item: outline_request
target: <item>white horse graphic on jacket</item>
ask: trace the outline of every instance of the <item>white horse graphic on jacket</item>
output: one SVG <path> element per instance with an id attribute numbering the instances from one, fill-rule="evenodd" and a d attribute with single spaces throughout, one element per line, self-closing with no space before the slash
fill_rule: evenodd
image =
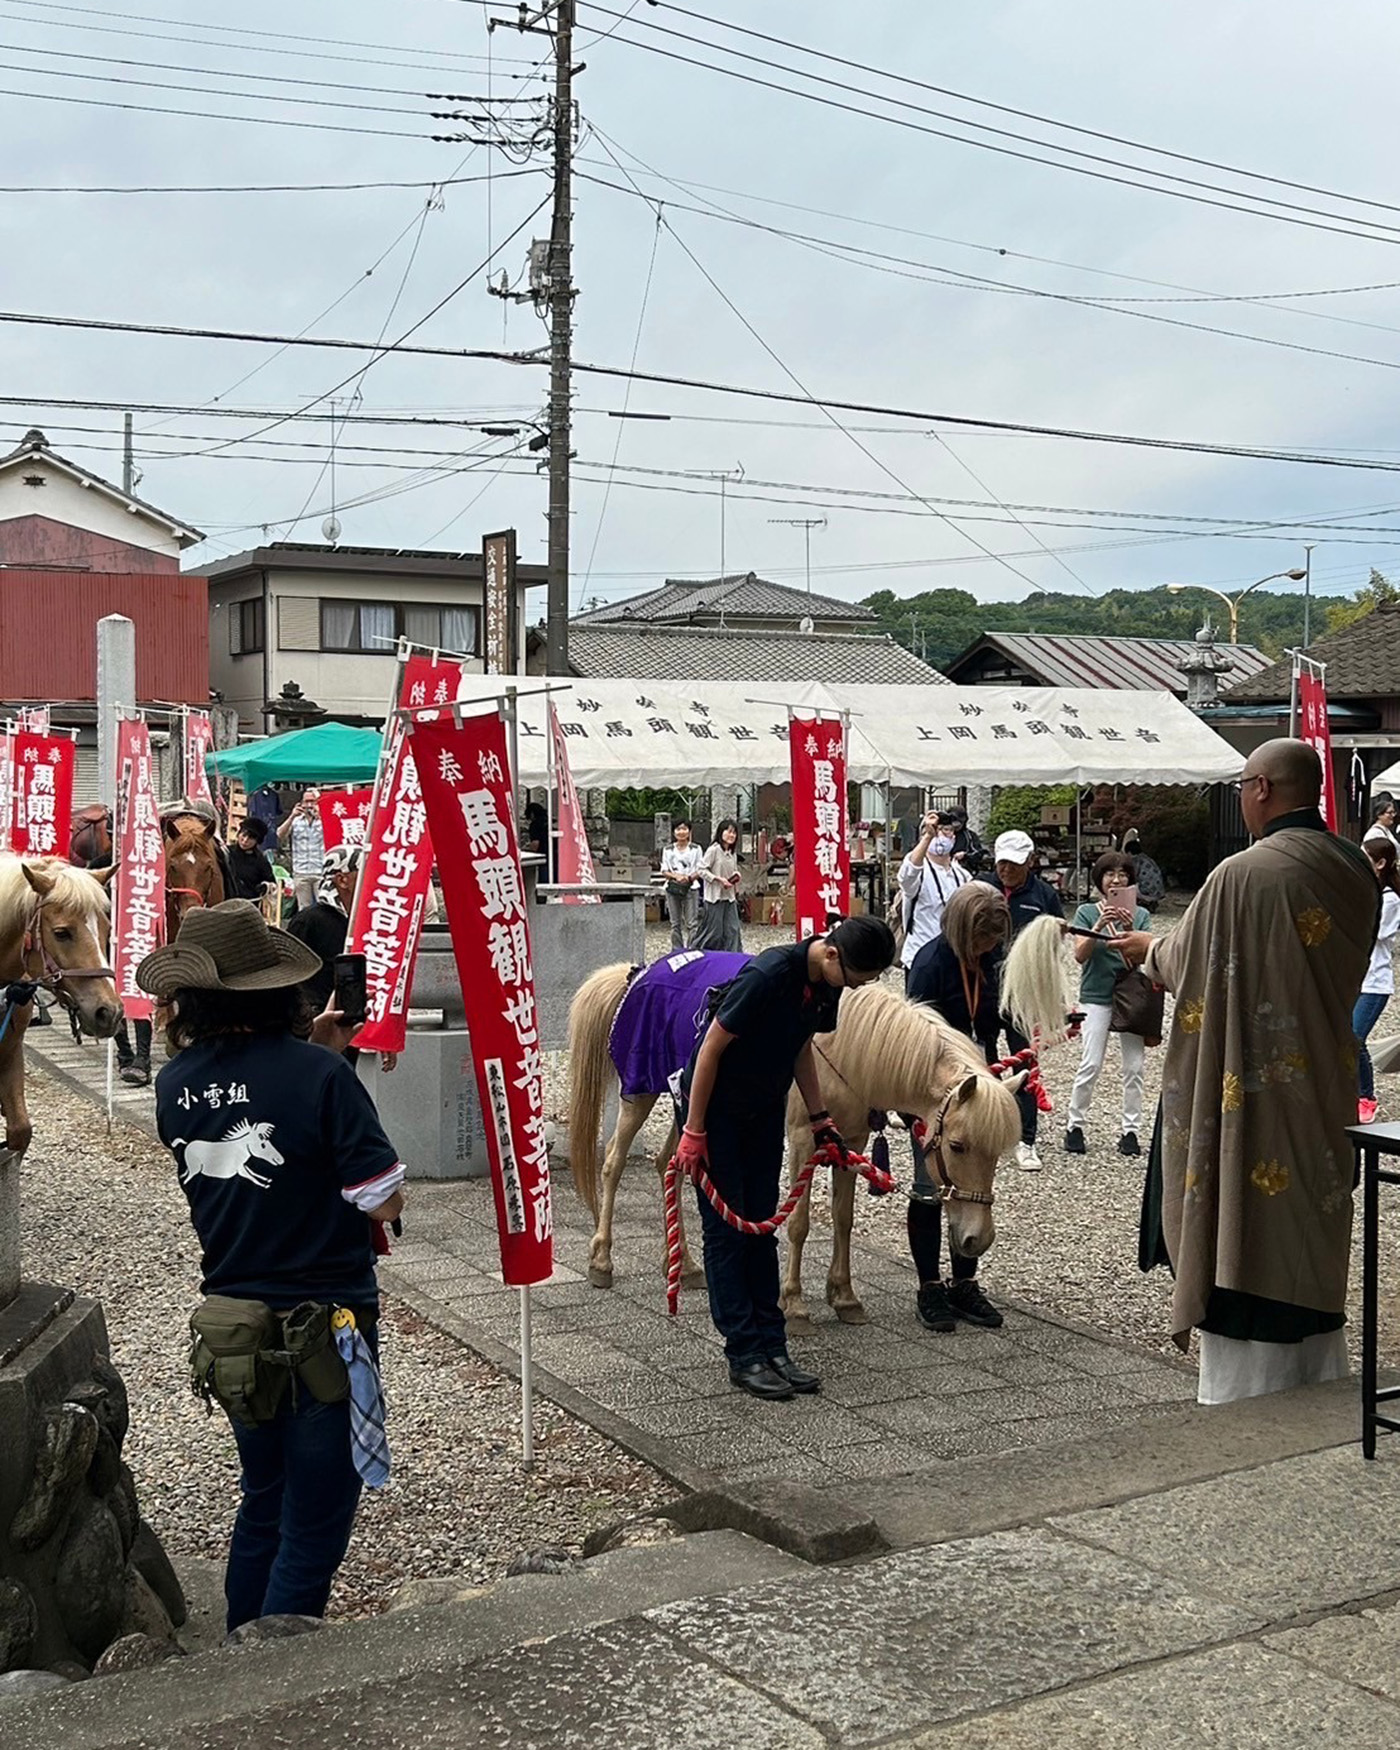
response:
<path id="1" fill-rule="evenodd" d="M 219 1141 L 190 1141 L 175 1139 L 170 1146 L 185 1149 L 181 1180 L 185 1185 L 200 1174 L 215 1179 L 244 1178 L 260 1188 L 269 1188 L 272 1178 L 255 1173 L 249 1164 L 252 1159 L 262 1160 L 272 1165 L 283 1165 L 284 1158 L 269 1140 L 275 1127 L 272 1123 L 243 1120 L 236 1124 Z"/>

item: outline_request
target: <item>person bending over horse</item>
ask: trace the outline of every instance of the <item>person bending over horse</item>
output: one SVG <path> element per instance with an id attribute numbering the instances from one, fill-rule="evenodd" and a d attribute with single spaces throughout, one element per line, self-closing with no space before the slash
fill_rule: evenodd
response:
<path id="1" fill-rule="evenodd" d="M 994 1058 L 1000 1026 L 1000 971 L 1002 954 L 1011 934 L 1011 917 L 1005 898 L 984 882 L 972 882 L 952 894 L 943 912 L 941 934 L 919 950 L 910 969 L 906 993 L 911 1000 L 930 1004 L 948 1024 L 974 1040 L 990 1063 Z M 941 1275 L 942 1201 L 921 1148 L 912 1138 L 915 1174 L 908 1211 L 908 1240 L 920 1283 L 916 1299 L 917 1318 L 924 1327 L 935 1332 L 952 1332 L 958 1320 L 988 1328 L 1001 1327 L 1004 1317 L 982 1291 L 976 1279 L 977 1260 L 949 1251 L 951 1276 L 946 1285 Z"/>
<path id="2" fill-rule="evenodd" d="M 767 1221 L 777 1209 L 789 1090 L 794 1082 L 807 1105 L 815 1144 L 845 1147 L 823 1104 L 811 1039 L 835 1028 L 840 990 L 873 982 L 894 962 L 894 936 L 883 919 L 864 916 L 837 921 L 826 935 L 761 953 L 715 996 L 712 1019 L 682 1075 L 677 1103 L 681 1132 L 677 1154 L 685 1171 L 706 1165 L 717 1191 L 735 1213 L 751 1221 Z M 712 1319 L 725 1341 L 731 1384 L 761 1399 L 784 1399 L 821 1389 L 818 1377 L 790 1360 L 781 1308 L 777 1235 L 748 1235 L 729 1227 L 697 1188 Z"/>
<path id="3" fill-rule="evenodd" d="M 342 1055 L 352 1033 L 332 1010 L 312 1019 L 300 986 L 319 966 L 314 951 L 266 922 L 252 901 L 235 900 L 187 912 L 175 942 L 148 955 L 137 968 L 137 983 L 162 1002 L 175 1055 L 156 1077 L 157 1131 L 175 1159 L 200 1246 L 203 1302 L 192 1323 L 199 1337 L 193 1358 L 196 1386 L 228 1412 L 241 1464 L 241 1501 L 230 1544 L 225 1582 L 228 1629 L 269 1614 L 321 1616 L 349 1539 L 363 1480 L 377 1487 L 389 1472 L 377 1370 L 375 1228 L 401 1213 L 404 1169 L 364 1087 Z"/>

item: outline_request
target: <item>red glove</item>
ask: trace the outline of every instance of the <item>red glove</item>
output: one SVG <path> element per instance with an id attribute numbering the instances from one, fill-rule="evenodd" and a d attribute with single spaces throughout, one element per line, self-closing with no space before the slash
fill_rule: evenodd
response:
<path id="1" fill-rule="evenodd" d="M 832 1121 L 828 1118 L 815 1125 L 813 1131 L 814 1144 L 816 1148 L 831 1147 L 835 1149 L 839 1159 L 843 1164 L 847 1161 L 849 1152 L 844 1140 Z"/>
<path id="2" fill-rule="evenodd" d="M 682 1131 L 678 1142 L 677 1155 L 682 1172 L 689 1173 L 708 1165 L 707 1142 L 705 1133 L 691 1130 L 687 1125 Z"/>

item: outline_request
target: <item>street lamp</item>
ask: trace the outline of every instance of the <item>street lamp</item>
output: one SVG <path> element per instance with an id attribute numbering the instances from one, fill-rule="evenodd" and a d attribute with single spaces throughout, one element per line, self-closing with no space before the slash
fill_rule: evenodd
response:
<path id="1" fill-rule="evenodd" d="M 1308 574 L 1303 569 L 1292 569 L 1269 575 L 1258 580 L 1232 597 L 1209 585 L 1173 583 L 1166 586 L 1169 593 L 1176 594 L 1186 590 L 1197 590 L 1214 595 L 1226 605 L 1230 618 L 1230 644 L 1238 645 L 1238 625 L 1239 603 L 1251 592 L 1267 582 L 1285 578 L 1294 581 L 1303 581 Z"/>

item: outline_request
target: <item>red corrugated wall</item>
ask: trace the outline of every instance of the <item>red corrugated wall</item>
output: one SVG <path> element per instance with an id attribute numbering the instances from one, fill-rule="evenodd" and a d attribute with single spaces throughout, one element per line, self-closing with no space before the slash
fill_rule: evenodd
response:
<path id="1" fill-rule="evenodd" d="M 142 702 L 203 703 L 208 699 L 209 669 L 207 585 L 205 578 L 183 575 L 129 574 L 0 568 L 0 700 L 93 701 L 96 695 L 96 621 L 110 614 L 123 614 L 136 624 L 137 695 Z"/>

